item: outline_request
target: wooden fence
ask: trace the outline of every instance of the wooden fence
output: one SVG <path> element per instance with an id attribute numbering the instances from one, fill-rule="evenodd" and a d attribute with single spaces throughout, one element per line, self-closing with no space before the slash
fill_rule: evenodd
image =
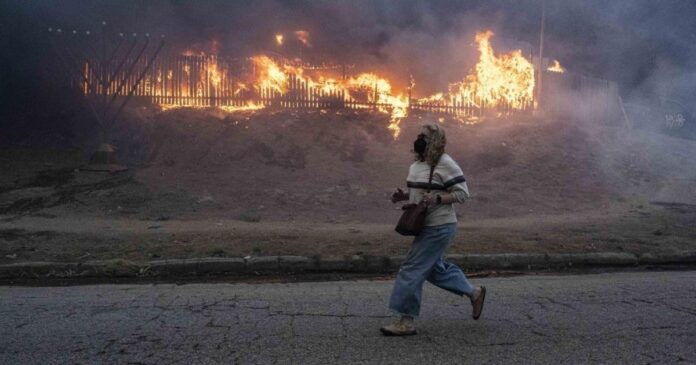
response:
<path id="1" fill-rule="evenodd" d="M 308 85 L 307 81 L 292 74 L 288 74 L 287 87 L 282 92 L 272 88 L 253 88 L 248 81 L 250 75 L 255 75 L 254 64 L 246 60 L 221 58 L 213 55 L 175 55 L 173 56 L 160 56 L 146 73 L 142 81 L 137 85 L 137 76 L 144 70 L 148 60 L 144 58 L 133 64 L 131 69 L 121 69 L 116 63 L 104 65 L 108 70 L 97 70 L 84 66 L 84 79 L 78 83 L 85 94 L 113 95 L 119 86 L 114 83 L 105 86 L 99 82 L 100 75 L 114 73 L 119 76 L 114 79 L 125 79 L 123 88 L 128 90 L 135 85 L 133 96 L 137 98 L 144 98 L 155 104 L 206 107 L 204 106 L 242 107 L 250 104 L 297 109 L 319 109 L 336 108 L 389 110 L 394 107 L 385 102 L 376 86 L 348 94 L 341 88 L 330 88 L 326 90 Z M 448 101 L 420 101 L 409 97 L 406 103 L 407 109 L 468 116 L 480 116 L 487 110 L 493 109 L 499 113 L 508 113 L 514 110 L 510 105 L 499 105 L 494 108 L 488 107 L 482 102 Z M 331 68 L 322 65 L 317 67 L 307 66 L 308 70 Z M 87 82 L 97 86 L 90 89 Z M 344 77 L 346 67 L 342 67 Z"/>
<path id="2" fill-rule="evenodd" d="M 176 55 L 172 56 L 160 56 L 146 73 L 141 83 L 137 84 L 137 77 L 145 68 L 147 60 L 143 59 L 132 65 L 132 70 L 119 69 L 116 63 L 104 66 L 125 77 L 124 89 L 128 90 L 135 85 L 134 96 L 146 99 L 155 104 L 207 107 L 242 107 L 250 104 L 293 109 L 322 109 L 337 108 L 390 110 L 393 106 L 383 101 L 377 86 L 348 94 L 340 88 L 325 90 L 308 85 L 306 80 L 289 73 L 286 87 L 282 92 L 271 88 L 254 88 L 249 81 L 256 72 L 253 63 L 243 59 L 228 59 L 210 55 Z M 577 100 L 578 105 L 583 104 L 582 110 L 591 118 L 608 117 L 614 110 L 615 100 L 618 94 L 616 84 L 608 81 L 569 73 L 558 74 L 545 71 L 544 108 L 552 111 L 567 108 L 567 101 L 560 98 L 558 90 L 574 90 L 582 97 Z M 436 101 L 413 99 L 409 96 L 405 107 L 409 110 L 415 110 L 469 117 L 478 117 L 492 113 L 496 115 L 505 115 L 533 109 L 531 103 L 516 103 L 517 108 L 508 103 L 500 103 L 494 106 L 488 105 L 482 100 L 466 101 L 460 98 Z M 79 84 L 85 94 L 112 95 L 119 88 L 115 83 L 105 86 L 98 82 L 99 72 L 91 72 L 92 68 L 84 67 L 84 77 L 97 87 L 90 89 L 84 80 Z M 105 69 L 106 74 L 113 72 Z"/>
<path id="3" fill-rule="evenodd" d="M 529 111 L 534 106 L 530 103 L 520 102 L 521 107 L 513 107 L 512 104 L 504 101 L 493 105 L 489 105 L 483 100 L 479 98 L 474 98 L 474 100 L 466 101 L 454 99 L 455 100 L 438 102 L 439 101 L 427 101 L 411 100 L 409 103 L 409 110 L 418 110 L 436 113 L 448 114 L 466 117 L 480 117 L 485 115 L 489 112 L 499 115 L 508 115 L 517 112 Z"/>

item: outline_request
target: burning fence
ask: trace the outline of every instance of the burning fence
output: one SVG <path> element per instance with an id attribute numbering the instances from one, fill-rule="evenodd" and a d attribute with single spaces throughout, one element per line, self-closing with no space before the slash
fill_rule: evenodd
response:
<path id="1" fill-rule="evenodd" d="M 389 127 L 396 139 L 400 131 L 399 123 L 413 109 L 454 115 L 467 122 L 476 122 L 481 116 L 491 113 L 498 116 L 535 108 L 535 67 L 519 50 L 497 55 L 491 44 L 492 31 L 477 33 L 475 39 L 479 55 L 477 63 L 462 80 L 450 83 L 446 91 L 419 98 L 413 96 L 414 81 L 404 90 L 396 90 L 391 81 L 375 72 L 366 72 L 348 75 L 344 65 L 311 65 L 277 56 L 261 55 L 243 59 L 224 58 L 215 54 L 195 53 L 188 51 L 182 54 L 159 57 L 151 66 L 139 84 L 125 76 L 126 82 L 134 85 L 134 96 L 148 98 L 164 110 L 182 107 L 206 108 L 215 107 L 228 111 L 255 110 L 270 107 L 301 109 L 347 108 L 376 110 L 390 115 Z M 85 63 L 82 87 L 84 94 L 110 95 L 114 92 L 112 84 L 97 89 L 86 87 L 91 80 L 100 76 Z M 308 42 L 308 34 L 304 31 L 295 33 L 296 38 Z M 558 61 L 547 72 L 564 72 Z M 285 40 L 282 35 L 275 35 L 275 41 L 280 44 Z M 136 68 L 144 68 L 147 60 L 143 60 Z"/>
<path id="2" fill-rule="evenodd" d="M 261 109 L 267 107 L 296 108 L 344 108 L 377 110 L 391 115 L 389 128 L 397 137 L 400 131 L 399 122 L 412 110 L 423 110 L 457 115 L 470 121 L 476 120 L 488 110 L 500 115 L 515 111 L 528 110 L 534 106 L 534 66 L 518 51 L 496 55 L 489 41 L 494 34 L 489 31 L 475 35 L 479 53 L 479 61 L 468 76 L 458 82 L 451 83 L 446 92 L 416 99 L 412 96 L 413 81 L 407 90 L 395 90 L 391 81 L 372 71 L 351 75 L 335 72 L 340 67 L 318 67 L 267 55 L 260 55 L 244 59 L 230 59 L 211 54 L 186 52 L 178 55 L 163 56 L 156 60 L 141 82 L 137 86 L 134 79 L 125 81 L 135 85 L 134 96 L 150 98 L 152 102 L 166 109 L 181 107 L 217 107 L 228 111 Z M 100 76 L 85 63 L 82 87 L 84 94 L 111 94 L 115 91 L 110 84 L 97 90 L 87 87 L 89 81 Z M 307 42 L 308 34 L 301 30 L 294 36 Z M 283 43 L 283 35 L 276 35 L 276 42 Z M 144 68 L 144 62 L 135 68 Z"/>

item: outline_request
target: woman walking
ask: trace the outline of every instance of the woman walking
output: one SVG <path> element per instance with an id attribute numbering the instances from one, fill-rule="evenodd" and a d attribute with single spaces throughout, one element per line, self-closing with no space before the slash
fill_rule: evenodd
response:
<path id="1" fill-rule="evenodd" d="M 446 249 L 452 241 L 456 231 L 457 221 L 453 203 L 462 203 L 470 196 L 462 171 L 456 162 L 445 152 L 446 138 L 444 130 L 436 124 L 429 124 L 424 126 L 414 143 L 415 162 L 410 166 L 407 182 L 408 191 L 404 192 L 399 188 L 391 197 L 393 203 L 408 200 L 410 204 L 425 201 L 428 207 L 423 229 L 414 239 L 408 254 L 397 275 L 388 308 L 401 315 L 400 320 L 393 324 L 385 326 L 380 329 L 383 335 L 400 336 L 417 334 L 413 318 L 419 316 L 423 284 L 426 280 L 437 286 L 460 296 L 466 296 L 470 299 L 473 309 L 472 315 L 475 320 L 480 317 L 486 293 L 485 287 L 475 287 L 469 282 L 460 268 L 453 264 L 446 262 L 443 257 Z M 432 182 L 429 184 L 432 166 Z M 430 184 L 431 193 L 426 192 Z"/>

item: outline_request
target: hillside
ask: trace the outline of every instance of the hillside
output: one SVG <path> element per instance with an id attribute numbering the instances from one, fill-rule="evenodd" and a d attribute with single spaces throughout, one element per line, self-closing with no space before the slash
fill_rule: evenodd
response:
<path id="1" fill-rule="evenodd" d="M 414 115 L 402 122 L 402 137 L 395 142 L 386 128 L 387 120 L 383 114 L 366 112 L 302 113 L 267 111 L 235 114 L 183 109 L 161 113 L 146 109 L 134 109 L 121 130 L 117 144 L 121 158 L 131 164 L 129 171 L 112 174 L 79 170 L 87 157 L 74 150 L 7 149 L 0 151 L 0 247 L 0 262 L 29 261 L 65 261 L 122 258 L 138 260 L 216 256 L 279 255 L 403 255 L 408 239 L 392 231 L 401 211 L 386 199 L 391 190 L 403 183 L 412 157 L 409 151 L 421 124 L 438 118 L 430 115 Z M 495 119 L 472 125 L 444 119 L 449 138 L 448 152 L 458 161 L 466 175 L 473 199 L 457 207 L 460 233 L 452 244 L 450 253 L 555 252 L 676 252 L 693 249 L 696 210 L 694 142 L 649 132 L 558 119 L 525 118 Z"/>
<path id="2" fill-rule="evenodd" d="M 250 215 L 269 220 L 392 222 L 398 214 L 387 200 L 388 193 L 397 186 L 402 186 L 412 157 L 410 151 L 412 141 L 422 123 L 438 120 L 436 115 L 413 115 L 403 121 L 401 138 L 394 141 L 386 128 L 387 118 L 380 114 L 353 111 L 296 113 L 287 111 L 266 111 L 228 115 L 183 109 L 142 117 L 146 164 L 137 174 L 137 179 L 153 189 L 189 192 L 198 202 L 212 206 L 205 214 L 229 217 Z M 454 120 L 442 121 L 448 133 L 448 151 L 464 170 L 473 198 L 457 210 L 466 219 L 606 210 L 634 199 L 694 202 L 689 190 L 693 185 L 695 168 L 693 160 L 694 142 L 664 136 L 568 121 L 521 117 L 489 120 L 475 125 L 466 125 Z"/>

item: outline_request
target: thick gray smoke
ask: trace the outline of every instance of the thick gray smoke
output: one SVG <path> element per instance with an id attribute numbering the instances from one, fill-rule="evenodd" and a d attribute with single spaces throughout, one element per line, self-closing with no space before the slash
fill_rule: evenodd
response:
<path id="1" fill-rule="evenodd" d="M 16 136 L 28 131 L 48 130 L 51 138 L 59 134 L 50 128 L 68 128 L 55 120 L 68 120 L 80 114 L 62 106 L 35 108 L 36 99 L 47 100 L 46 87 L 51 76 L 49 65 L 56 62 L 47 41 L 47 27 L 84 30 L 98 30 L 103 19 L 113 30 L 139 33 L 166 34 L 168 44 L 174 51 L 188 49 L 210 52 L 214 43 L 219 55 L 241 57 L 271 51 L 318 61 L 346 62 L 364 70 L 378 70 L 402 89 L 412 74 L 416 81 L 416 97 L 447 89 L 447 83 L 460 80 L 467 74 L 477 55 L 473 42 L 475 32 L 491 29 L 496 33 L 493 44 L 497 50 L 521 48 L 526 55 L 538 53 L 539 34 L 543 0 L 317 0 L 238 0 L 152 0 L 66 0 L 60 1 L 8 0 L 0 3 L 0 45 L 3 51 L 0 55 L 0 116 L 15 123 L 10 125 Z M 696 2 L 679 0 L 640 0 L 618 1 L 592 0 L 545 0 L 546 26 L 545 57 L 558 59 L 570 72 L 615 81 L 628 110 L 621 110 L 620 119 L 631 115 L 632 107 L 664 106 L 666 100 L 694 115 L 696 100 Z M 656 167 L 647 179 L 654 183 L 646 194 L 671 201 L 677 196 L 696 196 L 689 188 L 696 180 L 695 169 L 686 169 L 693 153 L 691 142 L 677 143 L 663 135 L 638 133 L 610 141 L 602 155 L 607 169 Z M 299 47 L 296 41 L 281 50 L 274 43 L 275 33 L 290 35 L 297 30 L 309 31 L 311 47 Z M 586 103 L 590 108 L 577 108 L 585 96 L 570 91 L 565 97 L 566 109 L 579 119 L 596 110 L 592 100 Z M 626 151 L 647 152 L 645 160 L 616 160 Z M 634 114 L 661 124 L 666 114 L 651 114 L 633 110 Z M 5 137 L 12 142 L 12 133 L 0 133 L 0 144 Z M 8 132 L 7 124 L 2 123 L 0 132 Z"/>
<path id="2" fill-rule="evenodd" d="M 489 28 L 497 32 L 496 41 L 523 47 L 525 52 L 537 53 L 542 0 L 436 1 L 421 0 L 295 1 L 268 0 L 250 1 L 194 0 L 146 1 L 97 1 L 73 0 L 54 2 L 16 0 L 4 5 L 9 8 L 4 12 L 6 31 L 13 39 L 6 40 L 22 50 L 21 41 L 34 42 L 46 26 L 98 30 L 100 21 L 105 20 L 116 29 L 142 33 L 166 34 L 172 47 L 207 49 L 215 39 L 220 53 L 232 56 L 243 56 L 274 49 L 273 35 L 277 33 L 289 34 L 300 29 L 310 33 L 312 47 L 303 51 L 303 58 L 330 59 L 383 68 L 398 82 L 406 83 L 409 73 L 414 75 L 424 94 L 441 88 L 465 75 L 475 54 L 473 33 Z M 641 0 L 608 2 L 599 0 L 581 1 L 546 0 L 546 55 L 558 59 L 571 70 L 617 81 L 625 97 L 661 95 L 693 100 L 696 90 L 693 80 L 696 61 L 696 21 L 696 3 L 676 0 L 660 1 Z M 12 53 L 3 52 L 3 63 L 13 64 Z"/>

